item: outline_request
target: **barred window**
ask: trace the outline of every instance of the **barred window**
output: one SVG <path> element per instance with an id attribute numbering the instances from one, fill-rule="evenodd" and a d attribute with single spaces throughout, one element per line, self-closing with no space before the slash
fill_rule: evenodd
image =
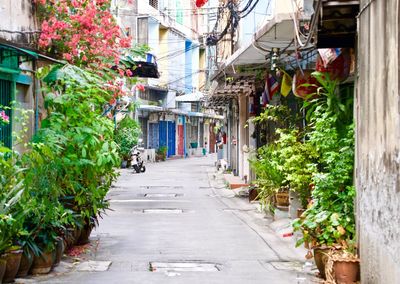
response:
<path id="1" fill-rule="evenodd" d="M 149 0 L 149 5 L 150 5 L 156 9 L 158 9 L 158 0 Z"/>

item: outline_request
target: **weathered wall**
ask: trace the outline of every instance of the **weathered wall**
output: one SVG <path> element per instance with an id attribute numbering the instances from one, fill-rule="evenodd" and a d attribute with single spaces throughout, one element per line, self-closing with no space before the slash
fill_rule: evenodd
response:
<path id="1" fill-rule="evenodd" d="M 387 0 L 383 1 L 374 1 L 361 15 L 359 19 L 359 37 L 358 60 L 359 76 L 356 102 L 357 132 L 356 176 L 357 184 L 357 216 L 360 247 L 362 278 L 362 283 L 400 283 L 400 142 L 400 124 L 399 71 L 399 0 Z M 369 0 L 362 0 L 360 4 L 361 9 Z"/>
<path id="2" fill-rule="evenodd" d="M 0 0 L 0 38 L 3 39 L 25 45 L 32 42 L 33 37 L 38 34 L 33 33 L 37 30 L 37 24 L 34 15 L 35 8 L 34 7 L 31 0 L 21 0 L 17 1 L 13 0 Z"/>

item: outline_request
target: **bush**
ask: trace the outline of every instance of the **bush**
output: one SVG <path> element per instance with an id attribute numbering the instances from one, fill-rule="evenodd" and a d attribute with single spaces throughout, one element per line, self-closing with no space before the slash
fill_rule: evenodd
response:
<path id="1" fill-rule="evenodd" d="M 120 158 L 124 160 L 128 160 L 130 151 L 133 147 L 138 144 L 138 140 L 141 133 L 140 126 L 138 122 L 128 116 L 126 116 L 119 124 L 115 132 L 114 140 L 118 147 L 118 151 Z"/>

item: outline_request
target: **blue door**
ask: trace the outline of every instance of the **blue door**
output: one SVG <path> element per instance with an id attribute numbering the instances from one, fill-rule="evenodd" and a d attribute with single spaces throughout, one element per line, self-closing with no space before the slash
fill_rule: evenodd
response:
<path id="1" fill-rule="evenodd" d="M 148 148 L 151 149 L 158 149 L 159 147 L 159 137 L 158 139 L 159 133 L 159 124 L 157 123 L 149 123 L 149 131 L 148 129 L 149 135 Z"/>
<path id="2" fill-rule="evenodd" d="M 175 122 L 168 121 L 168 157 L 173 156 L 177 153 L 175 151 L 176 147 L 176 129 Z"/>
<path id="3" fill-rule="evenodd" d="M 167 122 L 165 121 L 160 121 L 159 124 L 159 147 L 167 146 L 167 127 L 168 129 Z"/>

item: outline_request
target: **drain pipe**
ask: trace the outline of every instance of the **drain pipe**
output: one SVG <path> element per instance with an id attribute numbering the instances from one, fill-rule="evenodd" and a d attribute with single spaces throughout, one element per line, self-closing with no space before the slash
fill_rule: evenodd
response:
<path id="1" fill-rule="evenodd" d="M 37 77 L 37 59 L 33 60 L 33 72 L 34 78 L 33 82 L 34 84 L 35 102 L 35 109 L 34 114 L 35 118 L 34 123 L 34 133 L 36 134 L 39 128 L 39 106 L 38 101 L 40 94 L 39 85 L 39 81 Z"/>

